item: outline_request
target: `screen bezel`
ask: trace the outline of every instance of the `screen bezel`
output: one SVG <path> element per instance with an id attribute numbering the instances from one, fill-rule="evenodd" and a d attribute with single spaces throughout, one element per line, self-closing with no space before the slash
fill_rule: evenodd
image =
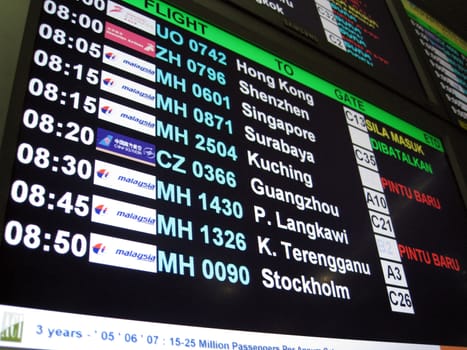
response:
<path id="1" fill-rule="evenodd" d="M 210 11 L 198 6 L 180 2 L 177 6 L 216 25 L 245 39 L 253 42 L 260 47 L 267 49 L 281 57 L 285 58 L 316 74 L 329 75 L 332 82 L 359 96 L 364 96 L 368 100 L 386 110 L 442 138 L 446 149 L 446 154 L 450 159 L 452 168 L 455 174 L 465 202 L 467 203 L 467 187 L 465 183 L 466 175 L 466 169 L 462 169 L 462 164 L 467 164 L 464 160 L 467 156 L 461 151 L 466 144 L 465 138 L 450 125 L 441 121 L 434 115 L 396 94 L 388 92 L 386 88 L 379 85 L 347 67 L 339 67 L 337 72 L 329 72 L 325 68 L 329 60 L 323 54 L 315 59 L 319 68 L 314 65 L 314 61 L 308 61 L 309 56 L 318 56 L 311 50 L 307 54 L 289 51 L 285 41 L 282 45 L 276 46 L 286 35 L 275 38 L 276 32 L 272 30 L 266 31 L 269 35 L 266 41 L 263 32 L 254 33 L 250 29 L 256 27 L 257 23 L 253 20 L 247 23 L 240 21 L 241 25 L 232 20 L 227 21 L 218 15 L 217 9 L 226 10 L 220 2 Z M 6 131 L 7 131 L 2 148 L 2 160 L 6 160 L 6 164 L 13 163 L 15 142 L 19 123 L 17 116 L 21 105 L 22 96 L 15 92 L 25 91 L 27 72 L 18 68 L 19 75 L 15 85 Z M 32 51 L 33 37 L 32 39 L 23 42 L 23 53 L 19 62 L 19 67 L 27 61 L 27 57 Z M 37 19 L 38 7 L 37 2 L 31 2 L 31 17 Z M 0 215 L 4 215 L 4 201 L 3 197 L 0 206 L 1 211 Z M 368 90 L 375 91 L 370 94 Z M 233 15 L 229 11 L 229 17 Z M 243 14 L 239 13 L 238 18 Z"/>

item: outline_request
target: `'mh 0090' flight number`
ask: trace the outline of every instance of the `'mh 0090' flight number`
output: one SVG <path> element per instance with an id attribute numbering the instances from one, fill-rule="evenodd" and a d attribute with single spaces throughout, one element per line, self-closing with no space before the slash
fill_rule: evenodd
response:
<path id="1" fill-rule="evenodd" d="M 209 280 L 216 280 L 222 282 L 229 282 L 233 284 L 239 283 L 243 285 L 249 285 L 250 281 L 250 273 L 248 267 L 243 265 L 239 266 L 231 263 L 227 263 L 227 264 L 222 261 L 213 261 L 209 259 L 203 259 L 202 264 L 202 273 L 203 277 Z"/>

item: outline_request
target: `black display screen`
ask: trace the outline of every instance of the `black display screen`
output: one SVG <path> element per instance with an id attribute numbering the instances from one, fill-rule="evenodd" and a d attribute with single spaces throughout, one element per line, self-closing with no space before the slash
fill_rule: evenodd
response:
<path id="1" fill-rule="evenodd" d="M 162 1 L 44 0 L 35 30 L 26 34 L 37 37 L 30 51 L 30 65 L 21 70 L 27 80 L 21 96 L 16 96 L 18 113 L 9 116 L 18 126 L 13 166 L 3 170 L 2 182 L 8 182 L 0 257 L 3 279 L 0 346 L 49 349 L 99 348 L 140 349 L 152 348 L 273 349 L 413 348 L 436 349 L 442 344 L 466 346 L 465 210 L 440 139 L 268 52 Z M 11 156 L 11 145 L 4 145 L 4 160 Z"/>
<path id="2" fill-rule="evenodd" d="M 403 4 L 410 18 L 411 23 L 423 49 L 425 57 L 429 63 L 434 76 L 443 95 L 451 120 L 467 131 L 467 97 L 466 93 L 467 89 L 467 44 L 460 38 L 430 16 L 408 1 L 403 1 Z"/>

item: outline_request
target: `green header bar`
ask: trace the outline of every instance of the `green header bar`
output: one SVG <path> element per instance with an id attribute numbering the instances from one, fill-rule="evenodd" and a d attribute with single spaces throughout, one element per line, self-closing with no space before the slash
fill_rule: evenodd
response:
<path id="1" fill-rule="evenodd" d="M 399 131 L 439 151 L 444 152 L 441 140 L 383 110 L 368 102 L 363 100 L 312 74 L 299 67 L 281 59 L 262 49 L 180 10 L 162 1 L 154 0 L 122 0 L 159 18 L 221 46 L 295 81 L 321 93 L 326 96 L 362 113 Z"/>

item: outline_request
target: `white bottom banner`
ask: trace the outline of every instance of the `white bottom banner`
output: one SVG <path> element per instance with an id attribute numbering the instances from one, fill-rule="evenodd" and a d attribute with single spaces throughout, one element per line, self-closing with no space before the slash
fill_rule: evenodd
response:
<path id="1" fill-rule="evenodd" d="M 440 346 L 430 345 L 381 342 L 298 336 L 216 329 L 127 320 L 48 311 L 35 309 L 0 305 L 0 348 L 63 350 L 72 350 L 95 349 L 104 350 L 109 349 L 130 350 L 191 348 L 196 349 L 245 350 L 253 349 L 262 350 L 403 350 L 439 350 Z"/>

